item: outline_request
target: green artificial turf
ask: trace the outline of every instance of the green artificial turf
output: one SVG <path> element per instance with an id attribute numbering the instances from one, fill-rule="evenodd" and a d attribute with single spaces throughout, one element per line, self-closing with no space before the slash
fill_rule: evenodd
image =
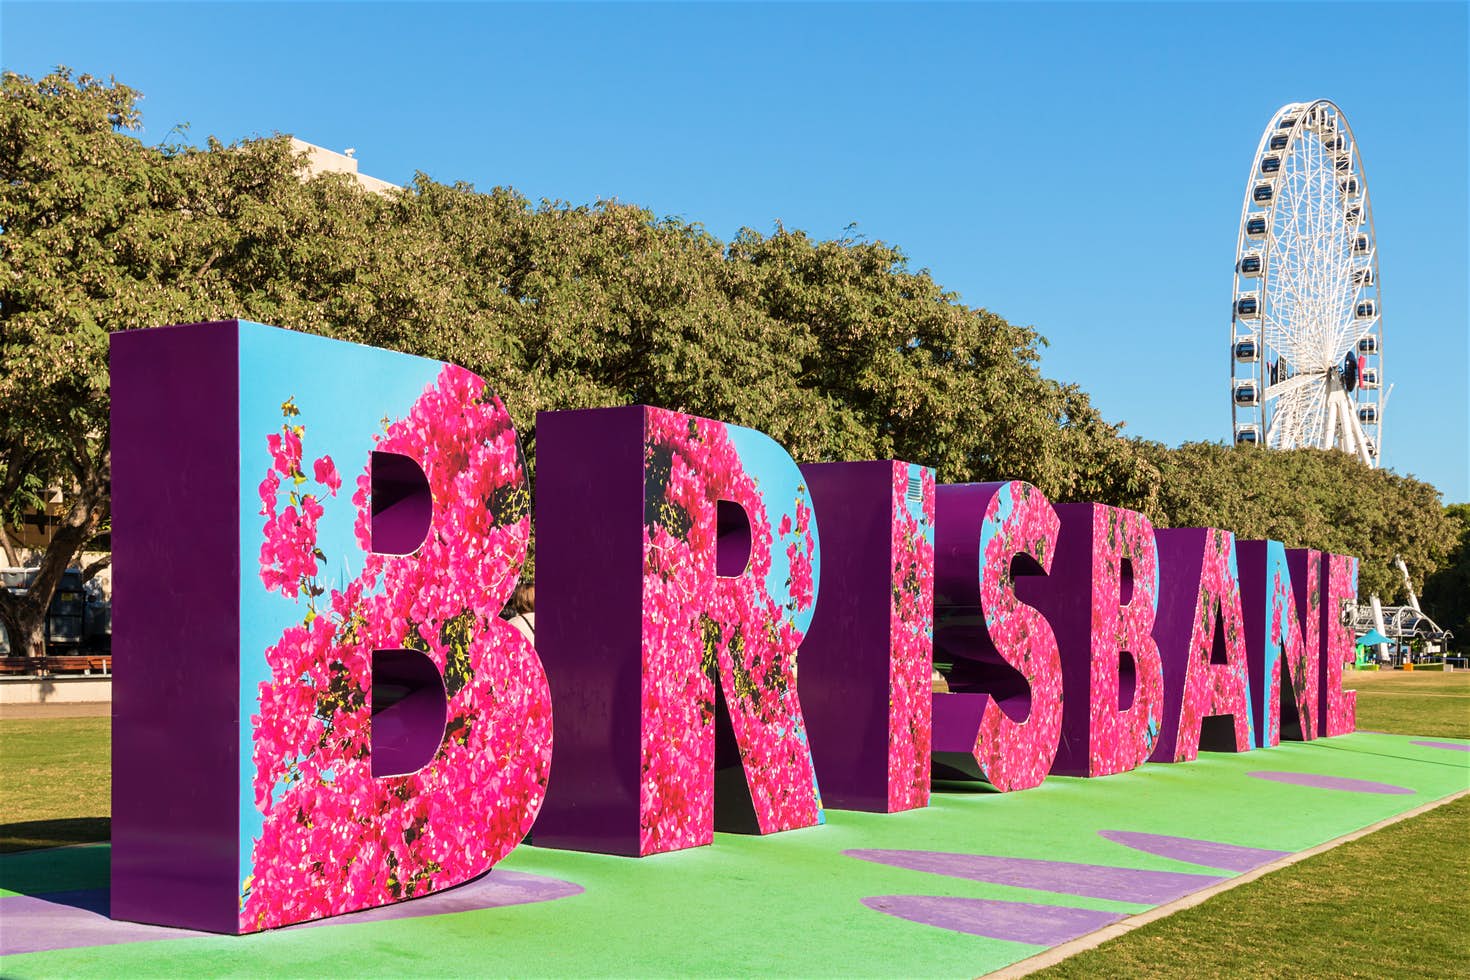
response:
<path id="1" fill-rule="evenodd" d="M 1465 787 L 1470 764 L 1462 753 L 1412 745 L 1407 737 L 1361 734 L 1239 755 L 1207 754 L 1193 764 L 1157 765 L 1100 780 L 1053 778 L 1035 790 L 1010 794 L 960 792 L 939 794 L 928 809 L 889 816 L 828 810 L 827 826 L 759 838 L 720 834 L 713 846 L 638 860 L 522 847 L 501 867 L 575 881 L 584 894 L 547 903 L 407 920 L 31 954 L 8 957 L 0 971 L 11 976 L 112 976 L 166 972 L 177 976 L 393 974 L 557 976 L 774 975 L 976 975 L 1039 952 L 1038 947 L 959 934 L 890 917 L 861 906 L 862 897 L 889 894 L 952 895 L 1137 912 L 1146 907 L 1058 895 L 914 872 L 847 858 L 840 851 L 856 847 L 955 851 L 1204 873 L 1211 870 L 1137 852 L 1097 836 L 1100 829 L 1136 830 L 1293 851 L 1302 850 Z M 1287 785 L 1249 777 L 1262 768 L 1343 775 L 1413 787 L 1414 796 L 1365 795 Z M 29 892 L 55 873 L 55 854 L 0 856 L 0 886 Z M 72 848 L 65 881 L 106 885 L 105 848 Z"/>
<path id="2" fill-rule="evenodd" d="M 731 975 L 976 975 L 1034 954 L 1040 947 L 964 935 L 892 918 L 861 906 L 862 897 L 890 894 L 947 895 L 1135 912 L 1147 907 L 1046 893 L 914 872 L 843 857 L 845 847 L 940 850 L 1202 873 L 1223 873 L 1137 852 L 1098 837 L 1098 829 L 1146 831 L 1291 851 L 1302 850 L 1470 785 L 1470 754 L 1414 745 L 1409 737 L 1362 733 L 1240 755 L 1204 754 L 1196 764 L 1156 765 L 1099 781 L 1053 777 L 1036 790 L 1006 795 L 947 786 L 926 810 L 884 815 L 827 810 L 827 826 L 761 838 L 720 834 L 714 846 L 639 860 L 521 847 L 501 867 L 575 881 L 585 893 L 548 903 L 387 922 L 287 930 L 246 937 L 206 937 L 11 956 L 0 964 L 4 976 L 196 975 L 446 975 L 586 976 Z M 1080 962 L 1089 975 L 1172 971 L 1177 975 L 1262 971 L 1279 960 L 1287 973 L 1378 973 L 1374 938 L 1429 896 L 1464 895 L 1465 801 L 1302 863 L 1332 888 L 1308 888 L 1311 872 L 1286 869 L 1210 900 L 1189 917 L 1176 916 L 1108 944 Z M 108 745 L 107 718 L 0 719 L 0 850 L 106 836 Z M 1470 737 L 1470 673 L 1349 672 L 1345 686 L 1359 689 L 1359 726 L 1452 739 Z M 0 856 L 0 896 L 107 887 L 109 848 L 104 844 Z M 1414 796 L 1360 795 L 1267 782 L 1247 775 L 1253 769 L 1317 772 L 1410 786 Z M 1432 950 L 1444 937 L 1438 915 L 1417 915 L 1400 948 L 1432 949 L 1423 964 L 1401 949 L 1389 972 L 1416 973 L 1442 961 Z M 1269 944 L 1339 950 L 1332 968 L 1305 966 Z M 1176 920 L 1192 924 L 1182 958 L 1151 937 Z M 1253 969 L 1249 958 L 1261 920 L 1269 922 Z M 1408 839 L 1415 858 L 1387 844 L 1389 834 Z"/>

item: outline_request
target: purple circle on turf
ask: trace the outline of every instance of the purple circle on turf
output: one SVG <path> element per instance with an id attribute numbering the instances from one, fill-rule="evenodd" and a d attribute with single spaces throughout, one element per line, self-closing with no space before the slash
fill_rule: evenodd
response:
<path id="1" fill-rule="evenodd" d="M 862 898 L 863 905 L 882 913 L 922 924 L 983 937 L 1050 947 L 1080 937 L 1123 918 L 1121 914 L 1095 910 L 993 900 L 932 896 L 893 895 Z"/>
<path id="2" fill-rule="evenodd" d="M 1128 831 L 1100 830 L 1099 835 L 1108 840 L 1150 854 L 1195 864 L 1241 872 L 1249 871 L 1289 855 L 1291 852 L 1243 846 L 1205 840 Z"/>
<path id="3" fill-rule="evenodd" d="M 1351 792 L 1386 795 L 1414 795 L 1416 791 L 1410 788 L 1379 782 L 1342 777 L 1305 773 L 1274 771 L 1252 771 L 1247 775 L 1260 779 L 1300 786 Z"/>
<path id="4" fill-rule="evenodd" d="M 137 942 L 210 936 L 216 934 L 109 919 L 109 891 L 104 888 L 30 895 L 0 896 L 0 914 L 6 925 L 0 932 L 0 955 Z M 407 901 L 285 927 L 285 931 L 446 914 L 549 901 L 581 893 L 582 887 L 571 882 L 520 872 L 495 870 L 467 883 Z"/>
<path id="5" fill-rule="evenodd" d="M 1470 744 L 1454 743 L 1429 740 L 1413 740 L 1411 744 L 1441 749 L 1470 752 Z"/>
<path id="6" fill-rule="evenodd" d="M 842 852 L 847 856 L 906 869 L 1016 887 L 1147 905 L 1163 904 L 1222 881 L 1221 877 L 1191 873 L 1147 870 L 1066 862 L 960 853 L 900 850 L 850 849 Z"/>

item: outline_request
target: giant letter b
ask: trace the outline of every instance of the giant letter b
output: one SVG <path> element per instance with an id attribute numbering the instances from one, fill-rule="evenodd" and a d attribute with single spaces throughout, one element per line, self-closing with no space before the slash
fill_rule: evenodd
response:
<path id="1" fill-rule="evenodd" d="M 530 506 L 515 435 L 504 407 L 474 374 L 451 365 L 236 321 L 114 335 L 112 353 L 117 648 L 114 733 L 113 915 L 121 918 L 224 932 L 248 932 L 399 901 L 463 882 L 489 868 L 522 839 L 543 799 L 551 752 L 550 696 L 531 644 L 497 618 L 526 558 Z"/>

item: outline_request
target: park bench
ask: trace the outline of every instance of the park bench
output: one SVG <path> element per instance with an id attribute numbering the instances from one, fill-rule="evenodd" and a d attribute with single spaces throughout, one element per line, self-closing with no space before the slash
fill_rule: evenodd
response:
<path id="1" fill-rule="evenodd" d="M 54 674 L 75 673 L 111 673 L 111 657 L 104 655 L 55 655 L 43 658 L 43 665 L 46 672 Z"/>

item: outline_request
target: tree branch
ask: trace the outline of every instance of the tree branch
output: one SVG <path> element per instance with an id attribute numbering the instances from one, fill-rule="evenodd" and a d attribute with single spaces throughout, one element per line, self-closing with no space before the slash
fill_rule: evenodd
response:
<path id="1" fill-rule="evenodd" d="M 18 548 L 12 541 L 10 534 L 4 525 L 3 518 L 0 518 L 0 553 L 3 553 L 4 561 L 7 566 L 13 567 L 19 564 Z"/>
<path id="2" fill-rule="evenodd" d="M 88 565 L 82 571 L 82 582 L 85 583 L 90 581 L 99 573 L 110 566 L 112 562 L 112 555 L 109 553 Z"/>

